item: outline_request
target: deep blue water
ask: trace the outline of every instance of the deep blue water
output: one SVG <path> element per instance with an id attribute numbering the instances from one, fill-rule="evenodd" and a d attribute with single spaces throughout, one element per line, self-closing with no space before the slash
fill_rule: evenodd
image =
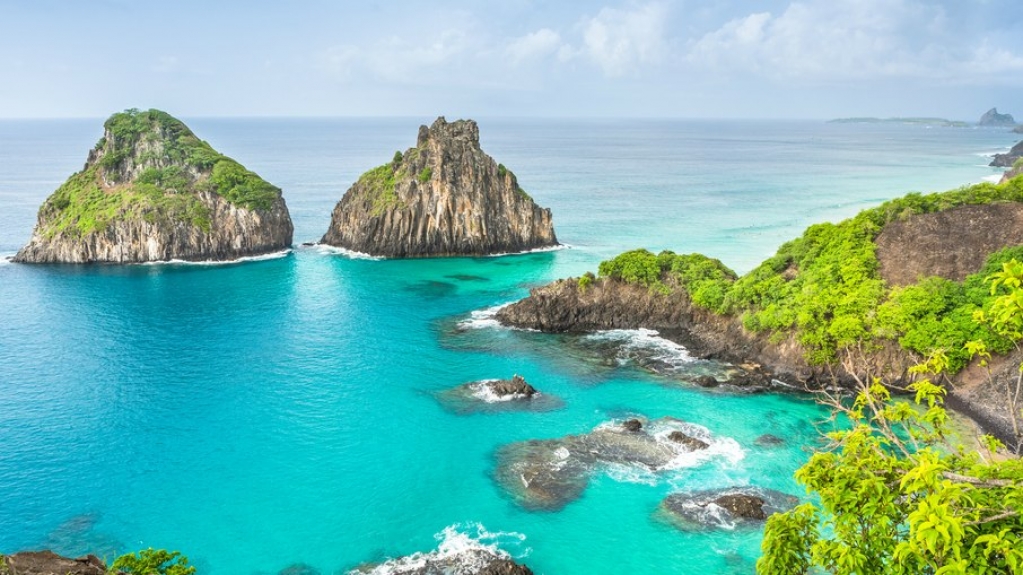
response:
<path id="1" fill-rule="evenodd" d="M 786 122 L 481 120 L 483 148 L 515 172 L 524 188 L 542 205 L 552 208 L 559 237 L 571 250 L 494 258 L 394 261 L 353 260 L 315 248 L 301 248 L 283 258 L 230 265 L 186 265 L 69 267 L 0 264 L 0 536 L 0 551 L 47 547 L 66 553 L 114 554 L 149 546 L 182 549 L 206 574 L 272 573 L 301 562 L 328 574 L 392 556 L 435 549 L 445 528 L 449 548 L 478 533 L 545 574 L 632 572 L 748 573 L 758 553 L 760 533 L 754 529 L 683 533 L 657 516 L 658 502 L 671 492 L 750 484 L 803 494 L 790 477 L 818 438 L 814 423 L 827 415 L 806 399 L 782 395 L 746 395 L 704 390 L 685 383 L 690 375 L 718 369 L 643 333 L 564 337 L 495 328 L 477 312 L 525 296 L 527 287 L 594 268 L 604 258 L 634 247 L 708 253 L 743 273 L 809 224 L 846 217 L 867 206 L 912 191 L 945 190 L 996 174 L 982 156 L 1012 145 L 1013 134 L 994 130 Z M 188 122 L 201 138 L 283 188 L 296 225 L 296 243 L 316 240 L 325 231 L 333 205 L 358 174 L 414 144 L 419 119 L 272 120 L 196 119 Z M 524 510 L 495 481 L 497 449 L 512 442 L 582 433 L 630 416 L 675 417 L 704 426 L 715 439 L 715 453 L 658 473 L 625 467 L 598 469 L 582 497 L 554 513 Z M 39 203 L 82 163 L 101 132 L 101 120 L 0 122 L 0 254 L 10 255 L 29 238 Z M 465 382 L 517 373 L 560 402 L 550 411 L 460 413 L 438 399 L 438 392 Z M 678 366 L 669 375 L 650 373 L 634 359 L 654 356 Z M 753 443 L 764 432 L 783 437 L 785 447 L 769 449 Z"/>

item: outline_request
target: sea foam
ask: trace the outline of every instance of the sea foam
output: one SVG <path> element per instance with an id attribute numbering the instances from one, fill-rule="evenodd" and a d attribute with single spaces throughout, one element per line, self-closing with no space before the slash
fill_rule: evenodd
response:
<path id="1" fill-rule="evenodd" d="M 438 545 L 434 551 L 426 552 L 418 552 L 411 555 L 389 560 L 368 570 L 351 570 L 348 575 L 408 575 L 441 572 L 451 575 L 471 575 L 482 570 L 494 560 L 503 559 L 511 559 L 512 555 L 500 547 L 520 547 L 525 540 L 525 535 L 513 532 L 489 532 L 481 523 L 467 523 L 448 526 L 441 532 L 435 535 Z M 528 556 L 530 549 L 518 553 L 519 557 Z"/>
<path id="2" fill-rule="evenodd" d="M 293 249 L 290 248 L 280 251 L 253 256 L 247 256 L 230 260 L 215 260 L 193 261 L 177 259 L 144 262 L 140 265 L 152 265 L 156 266 L 165 265 L 181 265 L 210 266 L 231 265 L 240 263 L 273 260 L 286 257 L 292 253 Z"/>
<path id="3" fill-rule="evenodd" d="M 659 331 L 648 329 L 617 329 L 600 331 L 585 336 L 584 340 L 600 342 L 605 341 L 616 343 L 620 346 L 617 359 L 620 365 L 626 365 L 639 352 L 649 355 L 650 359 L 664 363 L 674 368 L 678 368 L 695 360 L 688 352 L 684 346 L 659 336 Z"/>
<path id="4" fill-rule="evenodd" d="M 496 318 L 496 314 L 502 309 L 514 302 L 510 302 L 479 310 L 470 311 L 470 317 L 457 323 L 458 328 L 465 330 L 472 329 L 498 328 L 505 327 Z"/>

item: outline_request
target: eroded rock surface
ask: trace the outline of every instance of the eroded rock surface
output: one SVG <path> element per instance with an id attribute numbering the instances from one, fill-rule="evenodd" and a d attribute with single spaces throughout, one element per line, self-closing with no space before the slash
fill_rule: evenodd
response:
<path id="1" fill-rule="evenodd" d="M 500 486 L 523 508 L 540 511 L 556 511 L 581 496 L 593 474 L 603 469 L 617 469 L 625 473 L 658 475 L 667 471 L 699 465 L 717 455 L 722 455 L 739 448 L 731 439 L 714 439 L 707 428 L 672 418 L 662 418 L 645 422 L 636 419 L 603 424 L 587 434 L 566 436 L 560 439 L 523 441 L 505 446 L 498 451 L 495 478 Z M 670 436 L 676 431 L 694 441 L 680 442 Z"/>
<path id="2" fill-rule="evenodd" d="M 937 276 L 961 282 L 967 275 L 978 272 L 990 254 L 1004 247 L 1023 244 L 1023 204 L 1014 202 L 999 202 L 983 205 L 967 205 L 934 213 L 914 215 L 905 220 L 892 222 L 886 225 L 876 240 L 881 276 L 891 285 L 910 285 L 924 277 Z"/>
<path id="3" fill-rule="evenodd" d="M 761 524 L 770 514 L 790 509 L 798 503 L 798 498 L 777 491 L 754 487 L 742 487 L 716 490 L 672 494 L 662 501 L 660 512 L 666 519 L 677 527 L 687 531 L 711 529 L 733 529 L 741 526 Z"/>
<path id="4" fill-rule="evenodd" d="M 519 252 L 558 245 L 549 209 L 540 208 L 519 185 L 514 174 L 481 150 L 477 123 L 469 119 L 448 123 L 442 116 L 429 127 L 421 126 L 416 147 L 396 156 L 392 162 L 366 172 L 344 195 L 333 211 L 330 227 L 322 239 L 322 243 L 376 256 L 400 258 L 467 255 L 472 256 Z"/>
<path id="5" fill-rule="evenodd" d="M 49 550 L 33 552 L 22 552 L 2 557 L 2 561 L 6 566 L 6 570 L 9 575 L 106 575 L 106 565 L 96 556 L 90 555 L 75 559 L 60 556 Z"/>

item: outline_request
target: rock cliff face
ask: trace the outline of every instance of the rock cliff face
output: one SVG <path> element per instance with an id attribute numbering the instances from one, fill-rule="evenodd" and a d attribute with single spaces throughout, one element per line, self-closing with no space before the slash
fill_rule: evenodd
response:
<path id="1" fill-rule="evenodd" d="M 471 119 L 448 123 L 442 116 L 430 126 L 420 128 L 416 147 L 397 154 L 392 162 L 366 172 L 345 194 L 333 211 L 330 227 L 321 243 L 379 256 L 402 258 L 441 256 L 480 255 L 515 252 L 558 245 L 549 209 L 540 208 L 519 186 L 515 175 L 480 149 L 478 126 Z"/>
<path id="2" fill-rule="evenodd" d="M 31 241 L 15 256 L 14 261 L 33 263 L 136 263 L 177 259 L 194 261 L 229 260 L 287 249 L 292 245 L 293 226 L 280 190 L 199 140 L 184 124 L 163 112 L 130 110 L 110 117 L 106 122 L 104 136 L 89 154 L 85 167 L 71 177 L 43 203 Z"/>
<path id="3" fill-rule="evenodd" d="M 910 285 L 924 277 L 937 276 L 960 282 L 968 275 L 979 271 L 988 255 L 1004 247 L 1023 244 L 1023 204 L 1014 202 L 1000 202 L 984 205 L 970 205 L 934 213 L 916 215 L 906 220 L 890 222 L 875 240 L 881 275 L 890 285 Z"/>
<path id="4" fill-rule="evenodd" d="M 983 114 L 978 123 L 982 126 L 1011 126 L 1015 125 L 1015 120 L 1011 114 L 1002 114 L 998 113 L 997 108 L 992 108 Z"/>
<path id="5" fill-rule="evenodd" d="M 989 165 L 993 167 L 1002 167 L 1011 168 L 1016 161 L 1023 157 L 1023 140 L 1012 147 L 1008 153 L 1002 154 L 996 154 Z"/>

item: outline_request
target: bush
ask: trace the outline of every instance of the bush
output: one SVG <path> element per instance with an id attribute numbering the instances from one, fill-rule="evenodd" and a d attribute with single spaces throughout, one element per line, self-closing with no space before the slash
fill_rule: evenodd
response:
<path id="1" fill-rule="evenodd" d="M 178 551 L 168 551 L 163 549 L 155 550 L 150 548 L 145 550 L 120 556 L 110 565 L 109 572 L 114 573 L 126 573 L 130 575 L 194 575 L 196 567 L 188 565 L 188 559 Z"/>

